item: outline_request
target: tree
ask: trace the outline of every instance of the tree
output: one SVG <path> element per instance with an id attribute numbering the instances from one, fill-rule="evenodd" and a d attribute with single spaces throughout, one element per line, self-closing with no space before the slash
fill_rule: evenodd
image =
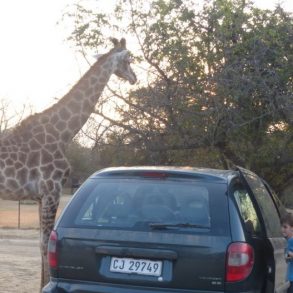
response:
<path id="1" fill-rule="evenodd" d="M 280 191 L 293 176 L 293 131 L 292 127 L 293 115 L 292 89 L 293 75 L 293 47 L 293 30 L 292 15 L 286 12 L 278 5 L 274 11 L 256 9 L 250 2 L 242 0 L 220 0 L 206 1 L 202 8 L 196 6 L 196 0 L 182 1 L 153 0 L 145 1 L 122 0 L 116 2 L 115 16 L 77 5 L 74 15 L 76 27 L 70 38 L 85 54 L 103 43 L 105 30 L 114 34 L 127 32 L 129 38 L 139 45 L 135 58 L 142 69 L 138 73 L 142 80 L 141 85 L 127 95 L 117 86 L 113 85 L 98 105 L 96 114 L 106 121 L 103 137 L 96 144 L 100 149 L 102 145 L 113 146 L 122 145 L 140 155 L 133 160 L 143 164 L 189 164 L 228 168 L 238 164 L 251 169 L 273 183 L 274 187 Z M 106 104 L 114 106 L 116 111 L 115 116 L 104 110 Z"/>
<path id="2" fill-rule="evenodd" d="M 19 108 L 12 107 L 10 103 L 7 99 L 3 98 L 1 99 L 0 100 L 0 135 L 3 135 L 2 136 L 6 134 L 10 131 L 11 127 L 12 127 L 20 123 L 23 119 L 27 115 L 32 113 L 32 107 L 29 105 L 23 105 Z"/>

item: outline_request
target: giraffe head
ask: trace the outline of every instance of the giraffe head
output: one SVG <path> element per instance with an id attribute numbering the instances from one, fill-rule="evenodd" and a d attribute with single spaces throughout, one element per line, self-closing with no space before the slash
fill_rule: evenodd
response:
<path id="1" fill-rule="evenodd" d="M 134 84 L 137 80 L 136 76 L 132 69 L 130 65 L 131 63 L 131 57 L 130 53 L 126 48 L 126 41 L 123 37 L 119 42 L 118 40 L 113 38 L 112 41 L 114 45 L 114 47 L 111 51 L 115 54 L 116 61 L 115 66 L 114 73 L 119 77 L 130 82 L 130 84 Z"/>

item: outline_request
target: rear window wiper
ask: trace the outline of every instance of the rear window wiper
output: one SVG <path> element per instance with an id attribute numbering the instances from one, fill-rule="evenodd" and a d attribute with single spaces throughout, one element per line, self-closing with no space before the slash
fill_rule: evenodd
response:
<path id="1" fill-rule="evenodd" d="M 177 228 L 195 228 L 208 229 L 211 227 L 209 226 L 197 224 L 187 223 L 150 223 L 149 226 L 150 227 L 153 229 L 160 229 Z"/>

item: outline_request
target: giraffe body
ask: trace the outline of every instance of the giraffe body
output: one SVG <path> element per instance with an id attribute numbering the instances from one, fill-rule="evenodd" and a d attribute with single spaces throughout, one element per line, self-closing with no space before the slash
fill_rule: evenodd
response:
<path id="1" fill-rule="evenodd" d="M 100 58 L 68 93 L 57 103 L 50 108 L 41 113 L 30 116 L 8 134 L 0 138 L 0 199 L 18 200 L 29 199 L 38 201 L 39 205 L 40 229 L 40 242 L 42 258 L 42 275 L 41 286 L 45 285 L 49 279 L 47 256 L 47 246 L 50 233 L 53 227 L 63 185 L 70 174 L 70 166 L 64 152 L 68 144 L 85 123 L 94 109 L 98 99 L 107 83 L 113 73 L 133 84 L 136 82 L 136 77 L 130 66 L 130 56 L 126 48 L 125 39 L 113 40 L 114 48 Z"/>

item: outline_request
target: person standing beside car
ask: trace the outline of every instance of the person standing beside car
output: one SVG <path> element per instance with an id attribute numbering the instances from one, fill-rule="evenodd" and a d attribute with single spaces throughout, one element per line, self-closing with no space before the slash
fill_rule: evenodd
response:
<path id="1" fill-rule="evenodd" d="M 282 219 L 281 217 L 281 228 L 283 236 L 287 239 L 287 244 L 286 255 L 285 257 L 288 264 L 288 272 L 287 276 L 289 283 L 290 281 L 290 286 L 287 292 L 289 293 L 293 293 L 293 216 L 291 213 L 287 213 Z"/>

